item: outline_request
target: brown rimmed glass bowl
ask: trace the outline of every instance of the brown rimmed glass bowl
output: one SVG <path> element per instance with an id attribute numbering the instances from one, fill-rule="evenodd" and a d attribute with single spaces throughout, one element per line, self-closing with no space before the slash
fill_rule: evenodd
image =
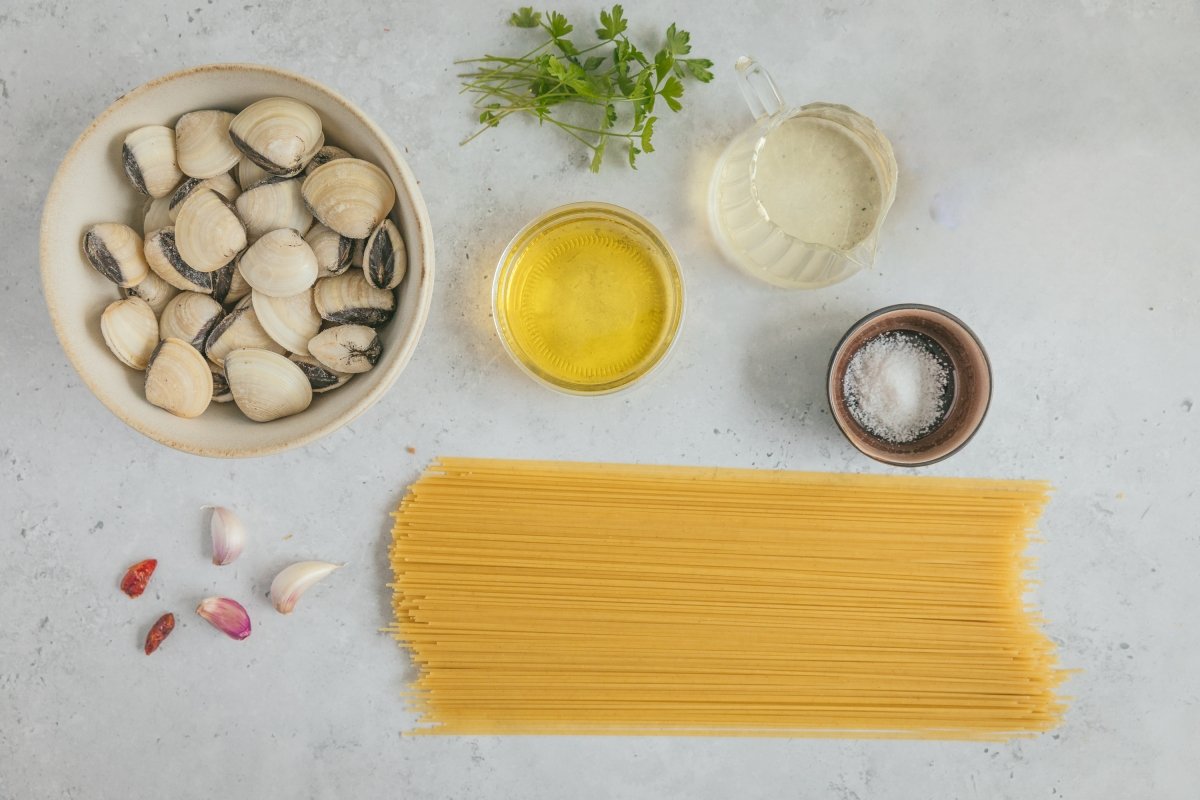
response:
<path id="1" fill-rule="evenodd" d="M 829 366 L 827 385 L 828 400 L 834 420 L 851 444 L 864 454 L 881 462 L 897 466 L 918 467 L 938 462 L 954 454 L 969 442 L 984 419 L 990 402 L 992 385 L 990 363 L 982 344 L 966 324 L 945 310 L 926 305 L 904 304 L 882 308 L 868 315 L 853 325 L 835 348 Z M 902 443 L 892 442 L 874 435 L 857 422 L 849 412 L 843 387 L 848 365 L 857 351 L 879 335 L 890 332 L 904 332 L 925 337 L 942 349 L 949 360 L 952 386 L 949 400 L 940 422 L 917 439 Z"/>

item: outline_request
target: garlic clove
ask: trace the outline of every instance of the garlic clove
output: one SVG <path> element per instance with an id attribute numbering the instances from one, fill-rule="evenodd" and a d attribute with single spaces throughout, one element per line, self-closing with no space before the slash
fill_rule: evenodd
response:
<path id="1" fill-rule="evenodd" d="M 342 565 L 318 561 L 306 561 L 293 564 L 283 569 L 272 582 L 270 589 L 270 599 L 276 610 L 283 614 L 290 614 L 304 592 Z"/>
<path id="2" fill-rule="evenodd" d="M 219 566 L 228 565 L 238 558 L 244 549 L 245 539 L 245 528 L 239 517 L 229 508 L 218 506 L 206 506 L 212 509 L 210 526 L 212 542 L 212 564 Z"/>
<path id="3" fill-rule="evenodd" d="M 243 640 L 251 634 L 251 622 L 247 611 L 240 603 L 229 598 L 216 597 L 202 599 L 195 612 L 216 628 L 235 640 Z"/>

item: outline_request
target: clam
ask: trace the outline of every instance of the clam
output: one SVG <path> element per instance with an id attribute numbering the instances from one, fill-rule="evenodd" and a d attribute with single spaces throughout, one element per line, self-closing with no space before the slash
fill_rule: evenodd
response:
<path id="1" fill-rule="evenodd" d="M 343 158 L 354 158 L 349 152 L 341 148 L 334 146 L 326 145 L 319 149 L 306 167 L 304 171 L 306 175 L 320 166 L 332 160 Z"/>
<path id="2" fill-rule="evenodd" d="M 313 250 L 317 260 L 319 272 L 317 277 L 322 278 L 344 273 L 350 266 L 356 242 L 337 233 L 321 223 L 315 223 L 303 237 Z"/>
<path id="3" fill-rule="evenodd" d="M 182 292 L 173 299 L 164 310 L 159 321 L 159 338 L 164 339 L 173 338 L 187 342 L 202 353 L 209 334 L 224 314 L 222 305 L 208 295 L 194 292 Z"/>
<path id="4" fill-rule="evenodd" d="M 313 302 L 313 290 L 306 289 L 296 295 L 285 297 L 273 297 L 254 290 L 251 295 L 253 307 L 259 322 L 270 337 L 287 351 L 307 356 L 307 342 L 320 331 L 322 320 Z"/>
<path id="5" fill-rule="evenodd" d="M 160 198 L 148 198 L 145 207 L 143 223 L 143 237 L 147 238 L 160 229 L 172 224 L 170 213 L 170 194 Z"/>
<path id="6" fill-rule="evenodd" d="M 188 265 L 201 272 L 213 272 L 225 266 L 248 245 L 246 231 L 234 208 L 224 196 L 209 188 L 198 188 L 182 204 L 175 224 L 175 239 L 179 254 Z"/>
<path id="7" fill-rule="evenodd" d="M 175 223 L 182 206 L 191 195 L 200 189 L 207 188 L 214 190 L 231 203 L 237 200 L 241 193 L 241 188 L 229 173 L 223 173 L 207 179 L 188 178 L 171 194 L 169 202 L 169 212 L 171 223 Z"/>
<path id="8" fill-rule="evenodd" d="M 238 349 L 229 354 L 224 365 L 230 390 L 239 409 L 251 420 L 265 422 L 298 413 L 308 408 L 312 399 L 312 389 L 305 373 L 294 363 L 284 356 L 274 352 L 258 349 Z"/>
<path id="9" fill-rule="evenodd" d="M 245 280 L 240 270 L 235 262 L 229 287 L 225 294 L 223 302 L 227 304 L 236 303 L 249 295 L 252 290 L 250 286 Z"/>
<path id="10" fill-rule="evenodd" d="M 300 191 L 301 179 L 271 176 L 243 192 L 238 198 L 235 205 L 239 216 L 245 224 L 249 238 L 256 239 L 271 231 L 283 228 L 291 228 L 301 232 L 307 231 L 313 222 L 312 214 L 306 207 Z"/>
<path id="11" fill-rule="evenodd" d="M 405 243 L 398 229 L 390 219 L 385 219 L 371 234 L 364 247 L 364 262 L 363 271 L 367 281 L 373 286 L 380 289 L 393 289 L 404 279 L 407 266 L 407 256 Z"/>
<path id="12" fill-rule="evenodd" d="M 233 287 L 235 278 L 238 274 L 235 260 L 216 271 L 208 274 L 211 279 L 211 294 L 214 300 L 223 305 L 231 301 L 229 295 Z"/>
<path id="13" fill-rule="evenodd" d="M 328 368 L 310 356 L 304 356 L 293 353 L 288 358 L 300 367 L 307 377 L 314 393 L 323 393 L 342 386 L 352 378 L 353 374 L 337 372 Z"/>
<path id="14" fill-rule="evenodd" d="M 319 280 L 315 285 L 313 293 L 315 306 L 321 318 L 339 324 L 352 324 L 373 327 L 386 323 L 394 313 L 396 306 L 396 299 L 393 291 L 372 287 L 361 270 L 353 269 L 339 275 Z"/>
<path id="15" fill-rule="evenodd" d="M 295 99 L 283 97 L 270 97 L 253 103 L 236 116 L 231 123 L 229 133 L 233 142 L 244 155 L 261 168 L 275 175 L 294 175 L 303 169 L 324 144 L 321 119 L 311 107 Z"/>
<path id="16" fill-rule="evenodd" d="M 129 226 L 117 223 L 101 223 L 88 228 L 83 238 L 83 249 L 87 258 L 96 271 L 119 286 L 125 288 L 135 286 L 145 278 L 150 269 L 143 253 L 143 243 L 141 237 Z"/>
<path id="17" fill-rule="evenodd" d="M 159 326 L 153 310 L 148 302 L 139 297 L 130 297 L 110 303 L 102 313 L 100 323 L 101 331 L 105 342 L 114 355 L 123 363 L 136 370 L 144 370 L 159 340 Z"/>
<path id="18" fill-rule="evenodd" d="M 295 229 L 279 229 L 267 233 L 250 246 L 238 261 L 238 267 L 245 280 L 254 290 L 273 297 L 290 297 L 310 288 L 316 280 L 318 270 L 315 253 Z"/>
<path id="19" fill-rule="evenodd" d="M 146 373 L 145 388 L 146 397 L 149 402 L 180 417 L 193 418 L 203 413 L 211 401 L 213 390 L 212 374 L 209 365 L 198 351 L 188 343 L 173 337 L 160 342 L 151 355 Z"/>
<path id="20" fill-rule="evenodd" d="M 200 272 L 190 267 L 179 254 L 176 244 L 176 230 L 174 226 L 166 226 L 146 238 L 143 253 L 152 273 L 173 287 L 185 291 L 208 293 L 212 292 L 213 273 Z"/>
<path id="21" fill-rule="evenodd" d="M 334 371 L 346 373 L 360 373 L 369 371 L 378 361 L 382 352 L 382 345 L 377 334 L 371 327 L 351 324 L 332 327 L 319 333 L 309 341 L 308 348 L 310 355 L 323 365 Z"/>
<path id="22" fill-rule="evenodd" d="M 303 181 L 302 192 L 305 201 L 318 220 L 338 233 L 353 239 L 365 239 L 387 215 L 395 204 L 396 194 L 394 186 L 384 171 L 371 163 L 356 158 L 343 158 L 330 161 L 313 170 Z"/>
<path id="23" fill-rule="evenodd" d="M 209 363 L 213 383 L 212 402 L 223 403 L 231 402 L 233 399 L 223 368 L 217 366 Z"/>
<path id="24" fill-rule="evenodd" d="M 364 265 L 365 243 L 365 239 L 355 240 L 355 244 L 351 260 L 351 266 L 355 268 L 362 269 Z"/>
<path id="25" fill-rule="evenodd" d="M 151 270 L 143 280 L 134 286 L 123 289 L 122 293 L 125 298 L 136 297 L 145 300 L 156 315 L 161 313 L 171 299 L 178 294 L 179 289 L 166 281 Z"/>
<path id="26" fill-rule="evenodd" d="M 136 130 L 127 135 L 122 146 L 122 159 L 125 172 L 135 189 L 154 198 L 162 197 L 171 192 L 183 177 L 176 161 L 176 134 L 171 128 L 159 125 L 150 125 Z"/>
<path id="27" fill-rule="evenodd" d="M 271 175 L 252 161 L 243 155 L 238 163 L 237 170 L 237 180 L 242 190 L 244 191 L 259 183 L 263 180 Z"/>
<path id="28" fill-rule="evenodd" d="M 237 164 L 241 156 L 240 152 L 229 137 L 229 126 L 235 115 L 222 110 L 203 110 L 187 113 L 180 117 L 175 126 L 176 153 L 179 167 L 183 173 L 194 178 L 206 179 L 228 172 Z"/>
<path id="29" fill-rule="evenodd" d="M 284 348 L 275 342 L 260 324 L 252 305 L 252 297 L 246 296 L 231 311 L 214 326 L 207 339 L 204 350 L 209 359 L 218 366 L 223 366 L 226 356 L 235 349 L 246 348 L 266 349 L 281 353 L 285 352 Z"/>

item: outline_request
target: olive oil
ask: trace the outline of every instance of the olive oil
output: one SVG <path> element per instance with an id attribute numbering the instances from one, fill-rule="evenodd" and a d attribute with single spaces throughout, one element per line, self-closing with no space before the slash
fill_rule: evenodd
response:
<path id="1" fill-rule="evenodd" d="M 556 387 L 578 393 L 606 392 L 625 386 L 653 368 L 667 352 L 679 326 L 682 309 L 682 286 L 672 252 L 653 228 L 626 210 L 598 204 L 581 204 L 552 212 L 520 233 L 506 253 L 499 269 L 494 300 L 498 327 L 508 349 L 530 373 Z"/>

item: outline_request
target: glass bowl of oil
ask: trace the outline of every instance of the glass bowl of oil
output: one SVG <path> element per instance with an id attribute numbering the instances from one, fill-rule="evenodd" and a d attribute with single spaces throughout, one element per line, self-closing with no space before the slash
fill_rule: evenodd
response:
<path id="1" fill-rule="evenodd" d="M 604 394 L 626 388 L 661 364 L 671 349 L 681 325 L 684 307 L 682 279 L 677 259 L 662 234 L 641 216 L 619 206 L 587 201 L 555 208 L 536 218 L 517 233 L 500 258 L 493 288 L 493 313 L 499 337 L 510 356 L 530 376 L 553 389 L 580 395 Z"/>

